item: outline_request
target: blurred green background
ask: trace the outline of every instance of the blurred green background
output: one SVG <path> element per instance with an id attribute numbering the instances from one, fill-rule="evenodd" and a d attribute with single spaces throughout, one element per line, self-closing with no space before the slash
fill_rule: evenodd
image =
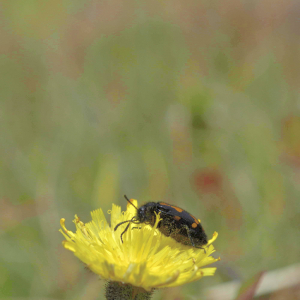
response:
<path id="1" fill-rule="evenodd" d="M 215 276 L 180 287 L 156 292 L 154 299 L 199 299 L 204 288 L 230 280 L 247 278 L 262 270 L 271 270 L 299 262 L 300 194 L 300 106 L 299 98 L 300 60 L 299 50 L 300 2 L 289 0 L 243 1 L 177 0 L 173 1 L 16 0 L 1 2 L 0 51 L 0 181 L 0 299 L 103 299 L 103 284 L 96 275 L 90 274 L 78 260 L 61 246 L 63 236 L 58 232 L 60 218 L 65 217 L 68 230 L 74 230 L 73 218 L 77 213 L 84 222 L 90 221 L 90 211 L 100 207 L 106 212 L 114 202 L 126 208 L 124 193 L 142 203 L 161 200 L 179 205 L 200 219 L 209 236 L 216 230 L 220 235 L 214 245 L 222 259 Z"/>

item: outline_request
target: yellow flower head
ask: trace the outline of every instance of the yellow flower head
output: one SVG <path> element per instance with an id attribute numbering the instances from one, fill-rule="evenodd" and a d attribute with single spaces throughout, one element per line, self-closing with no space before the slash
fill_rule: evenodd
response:
<path id="1" fill-rule="evenodd" d="M 60 231 L 66 239 L 63 243 L 63 246 L 74 253 L 78 258 L 86 264 L 89 269 L 103 278 L 112 281 L 117 281 L 130 284 L 137 287 L 143 287 L 147 292 L 155 288 L 173 287 L 197 280 L 205 276 L 212 276 L 215 272 L 216 268 L 201 268 L 219 260 L 209 255 L 215 251 L 212 244 L 219 235 L 215 232 L 211 240 L 201 249 L 183 245 L 177 242 L 171 237 L 167 237 L 157 230 L 157 226 L 160 219 L 159 215 L 156 216 L 156 224 L 152 227 L 143 223 L 139 224 L 139 229 L 131 230 L 127 230 L 123 237 L 123 243 L 121 242 L 120 235 L 124 229 L 123 226 L 114 232 L 115 225 L 123 221 L 129 220 L 136 215 L 136 209 L 128 203 L 126 212 L 121 213 L 121 208 L 113 204 L 111 212 L 111 226 L 109 226 L 101 209 L 96 210 L 91 213 L 92 221 L 85 224 L 76 216 L 74 222 L 76 226 L 76 233 L 67 230 L 65 226 L 65 219 L 61 219 L 61 224 L 62 228 Z M 137 200 L 131 200 L 133 204 L 137 207 Z M 136 227 L 137 225 L 131 225 L 129 226 Z"/>

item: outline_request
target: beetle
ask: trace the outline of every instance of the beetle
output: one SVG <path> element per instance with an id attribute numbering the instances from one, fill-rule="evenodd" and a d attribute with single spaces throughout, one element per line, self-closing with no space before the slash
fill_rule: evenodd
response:
<path id="1" fill-rule="evenodd" d="M 207 236 L 203 228 L 198 219 L 183 209 L 173 205 L 163 202 L 149 202 L 138 208 L 128 199 L 125 194 L 125 199 L 133 206 L 137 209 L 137 214 L 132 219 L 121 222 L 115 226 L 114 231 L 117 231 L 118 227 L 126 223 L 128 223 L 125 229 L 121 234 L 120 238 L 123 244 L 122 236 L 128 229 L 131 224 L 140 224 L 142 223 L 150 225 L 153 227 L 155 223 L 156 217 L 155 213 L 160 215 L 161 220 L 159 222 L 157 227 L 160 231 L 164 235 L 172 238 L 178 242 L 185 245 L 189 245 L 194 247 L 203 249 L 203 246 L 208 243 Z"/>

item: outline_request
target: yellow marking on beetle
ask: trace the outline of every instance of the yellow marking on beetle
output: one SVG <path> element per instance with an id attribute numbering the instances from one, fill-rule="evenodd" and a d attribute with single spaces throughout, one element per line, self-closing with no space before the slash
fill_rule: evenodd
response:
<path id="1" fill-rule="evenodd" d="M 195 224 L 194 222 L 192 225 L 192 228 L 196 228 L 197 226 L 196 222 Z"/>
<path id="2" fill-rule="evenodd" d="M 178 216 L 174 216 L 174 218 L 177 222 L 178 221 L 182 218 Z"/>
<path id="3" fill-rule="evenodd" d="M 181 212 L 184 210 L 180 208 L 175 206 L 170 206 L 173 208 L 177 211 L 181 213 Z"/>

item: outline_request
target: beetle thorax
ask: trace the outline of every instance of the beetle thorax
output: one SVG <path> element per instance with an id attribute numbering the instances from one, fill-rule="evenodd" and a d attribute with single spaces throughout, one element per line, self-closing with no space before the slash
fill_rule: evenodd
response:
<path id="1" fill-rule="evenodd" d="M 137 216 L 140 222 L 143 223 L 147 223 L 152 221 L 152 218 L 156 209 L 156 203 L 154 202 L 150 202 L 140 207 L 137 212 Z"/>

